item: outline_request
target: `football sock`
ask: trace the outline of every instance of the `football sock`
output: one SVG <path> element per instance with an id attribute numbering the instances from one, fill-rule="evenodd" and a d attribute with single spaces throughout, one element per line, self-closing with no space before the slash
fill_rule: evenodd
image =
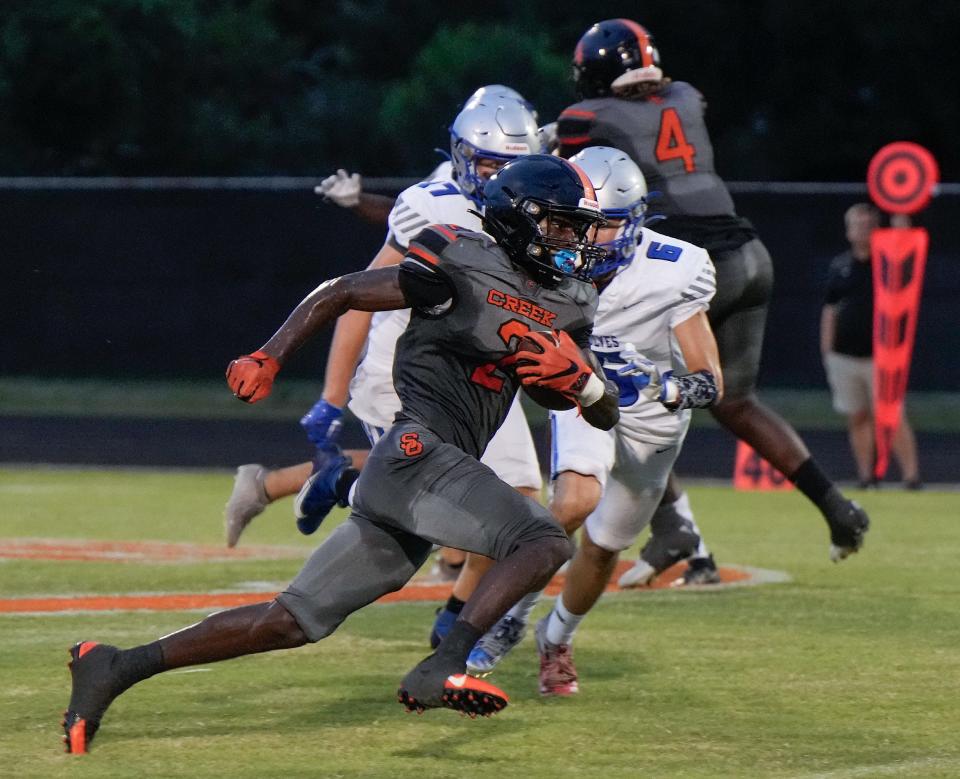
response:
<path id="1" fill-rule="evenodd" d="M 161 647 L 159 640 L 147 644 L 127 650 L 121 650 L 117 658 L 114 669 L 115 680 L 125 689 L 166 669 Z"/>
<path id="2" fill-rule="evenodd" d="M 531 612 L 538 602 L 544 592 L 540 590 L 526 595 L 511 608 L 507 615 L 520 622 L 527 623 Z"/>
<path id="3" fill-rule="evenodd" d="M 666 504 L 666 506 L 670 506 L 684 519 L 695 524 L 694 518 L 688 495 L 684 490 L 677 499 L 671 504 Z"/>
<path id="4" fill-rule="evenodd" d="M 703 535 L 697 524 L 693 513 L 688 494 L 684 491 L 676 501 L 672 504 L 678 515 L 684 519 L 700 537 L 700 542 L 693 557 L 698 558 L 705 558 L 710 556 L 710 552 L 703 539 Z"/>
<path id="5" fill-rule="evenodd" d="M 659 505 L 651 519 L 652 530 L 656 530 L 661 532 L 679 525 L 684 525 L 695 531 L 700 538 L 699 544 L 693 555 L 694 558 L 706 558 L 711 554 L 704 541 L 703 536 L 695 520 L 688 495 L 684 490 L 674 502 Z M 677 523 L 677 517 L 681 519 Z"/>
<path id="6" fill-rule="evenodd" d="M 824 512 L 829 510 L 828 494 L 834 485 L 811 455 L 789 478 L 801 492 Z"/>
<path id="7" fill-rule="evenodd" d="M 458 619 L 450 631 L 437 648 L 434 654 L 438 661 L 448 661 L 452 667 L 460 670 L 454 672 L 462 672 L 465 667 L 467 657 L 483 633 L 472 625 L 462 619 Z"/>
<path id="8" fill-rule="evenodd" d="M 461 600 L 455 596 L 451 595 L 444 608 L 446 610 L 455 614 L 460 614 L 465 604 L 465 601 Z"/>
<path id="9" fill-rule="evenodd" d="M 546 639 L 548 643 L 558 645 L 571 643 L 574 633 L 585 615 L 576 615 L 570 612 L 564 605 L 562 595 L 559 595 L 556 600 L 554 607 L 549 616 L 546 633 Z"/>

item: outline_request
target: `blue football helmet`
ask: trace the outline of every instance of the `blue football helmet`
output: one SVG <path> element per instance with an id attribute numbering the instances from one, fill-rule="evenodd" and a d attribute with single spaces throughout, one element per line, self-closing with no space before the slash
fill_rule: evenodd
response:
<path id="1" fill-rule="evenodd" d="M 482 218 L 485 232 L 493 236 L 514 262 L 524 268 L 544 286 L 556 286 L 567 276 L 588 280 L 593 264 L 605 254 L 594 245 L 590 231 L 605 222 L 589 178 L 574 164 L 556 156 L 539 154 L 521 157 L 508 163 L 488 180 L 484 192 L 485 211 Z M 556 233 L 565 231 L 569 237 L 558 237 Z"/>

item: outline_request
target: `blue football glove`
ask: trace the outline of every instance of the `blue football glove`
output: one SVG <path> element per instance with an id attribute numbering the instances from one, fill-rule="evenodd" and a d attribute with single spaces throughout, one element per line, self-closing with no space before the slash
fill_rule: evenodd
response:
<path id="1" fill-rule="evenodd" d="M 661 371 L 655 363 L 637 352 L 632 344 L 626 343 L 620 353 L 620 357 L 624 360 L 625 364 L 617 369 L 617 375 L 624 377 L 630 377 L 643 396 L 650 400 L 658 401 L 668 407 L 676 403 L 679 393 L 678 388 L 672 377 L 672 371 Z"/>
<path id="2" fill-rule="evenodd" d="M 306 432 L 308 439 L 318 447 L 328 443 L 337 443 L 342 427 L 343 409 L 320 399 L 299 422 Z"/>

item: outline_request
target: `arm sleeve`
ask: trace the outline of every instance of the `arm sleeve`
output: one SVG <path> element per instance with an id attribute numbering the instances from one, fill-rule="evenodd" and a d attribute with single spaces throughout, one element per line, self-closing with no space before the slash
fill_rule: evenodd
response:
<path id="1" fill-rule="evenodd" d="M 399 280 L 401 289 L 410 307 L 426 316 L 436 318 L 445 315 L 455 304 L 456 286 L 443 267 L 444 263 L 442 256 L 446 248 L 456 240 L 456 234 L 440 226 L 432 226 L 421 231 L 410 241 L 404 258 L 400 265 Z"/>
<path id="2" fill-rule="evenodd" d="M 401 290 L 409 306 L 427 316 L 436 318 L 444 315 L 452 308 L 454 300 L 454 290 L 447 275 L 443 271 L 425 266 L 415 258 L 406 257 L 399 267 L 399 281 Z"/>

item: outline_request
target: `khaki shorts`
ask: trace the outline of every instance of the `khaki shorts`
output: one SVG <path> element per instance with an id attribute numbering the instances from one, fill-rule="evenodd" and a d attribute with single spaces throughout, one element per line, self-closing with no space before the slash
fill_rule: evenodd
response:
<path id="1" fill-rule="evenodd" d="M 848 415 L 871 410 L 873 405 L 872 397 L 873 379 L 873 359 L 869 357 L 857 357 L 831 352 L 825 356 L 825 368 L 832 395 L 833 408 L 839 413 Z"/>

